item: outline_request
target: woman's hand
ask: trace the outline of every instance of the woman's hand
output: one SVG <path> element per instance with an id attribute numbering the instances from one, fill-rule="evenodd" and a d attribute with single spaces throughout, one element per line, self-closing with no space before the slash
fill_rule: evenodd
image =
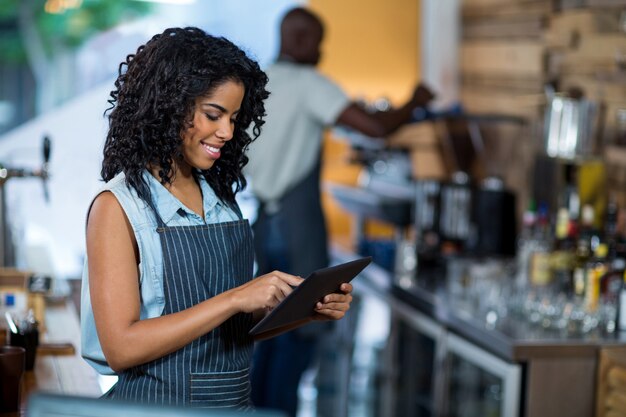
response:
<path id="1" fill-rule="evenodd" d="M 324 296 L 322 300 L 315 305 L 315 314 L 311 317 L 301 320 L 255 335 L 255 340 L 262 340 L 271 338 L 283 333 L 297 328 L 313 320 L 319 321 L 334 320 L 338 320 L 344 317 L 350 306 L 352 299 L 351 293 L 353 289 L 352 285 L 344 282 L 340 287 L 341 293 L 334 293 Z"/>
<path id="2" fill-rule="evenodd" d="M 258 277 L 243 285 L 232 290 L 233 301 L 239 311 L 249 313 L 261 310 L 270 310 L 280 303 L 286 297 L 290 294 L 294 287 L 298 286 L 303 280 L 303 278 L 285 273 L 280 271 L 275 271 Z"/>
<path id="3" fill-rule="evenodd" d="M 343 283 L 340 287 L 341 294 L 339 293 L 334 293 L 324 296 L 322 300 L 316 304 L 315 309 L 316 313 L 315 320 L 338 320 L 344 317 L 346 313 L 349 309 L 352 298 L 351 294 L 353 289 L 352 285 L 348 283 Z"/>

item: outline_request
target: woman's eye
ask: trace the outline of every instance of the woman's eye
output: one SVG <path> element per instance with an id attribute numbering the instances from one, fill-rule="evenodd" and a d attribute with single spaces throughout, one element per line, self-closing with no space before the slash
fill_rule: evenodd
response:
<path id="1" fill-rule="evenodd" d="M 216 121 L 219 120 L 220 116 L 219 115 L 215 115 L 207 113 L 205 113 L 205 114 L 208 119 L 212 121 Z"/>

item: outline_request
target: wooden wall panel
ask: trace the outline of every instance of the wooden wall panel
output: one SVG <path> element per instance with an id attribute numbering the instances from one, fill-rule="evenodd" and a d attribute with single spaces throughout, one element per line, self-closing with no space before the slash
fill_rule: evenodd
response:
<path id="1" fill-rule="evenodd" d="M 461 71 L 465 74 L 473 74 L 477 73 L 488 74 L 505 74 L 511 77 L 541 77 L 544 72 L 544 47 L 541 41 L 528 41 L 524 40 L 514 41 L 507 40 L 503 41 L 465 41 L 461 47 Z"/>
<path id="2" fill-rule="evenodd" d="M 602 145 L 610 145 L 616 136 L 617 110 L 626 108 L 626 40 L 624 18 L 626 14 L 626 0 L 567 0 L 545 1 L 505 0 L 464 0 L 462 15 L 464 37 L 462 49 L 462 97 L 465 108 L 472 112 L 506 114 L 526 117 L 536 142 L 540 143 L 543 137 L 542 129 L 545 101 L 544 86 L 549 82 L 557 86 L 559 93 L 578 88 L 584 92 L 586 98 L 596 101 L 600 109 L 598 136 Z M 622 188 L 626 182 L 626 158 L 611 158 L 607 165 L 607 174 L 614 187 Z M 505 154 L 495 151 L 494 158 L 505 158 Z"/>

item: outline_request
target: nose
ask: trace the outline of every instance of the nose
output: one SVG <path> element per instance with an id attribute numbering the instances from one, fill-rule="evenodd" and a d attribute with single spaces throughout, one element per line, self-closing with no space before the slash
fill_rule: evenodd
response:
<path id="1" fill-rule="evenodd" d="M 234 123 L 230 120 L 224 117 L 224 120 L 220 123 L 217 131 L 216 132 L 216 136 L 223 141 L 227 141 L 233 138 L 234 134 L 234 130 L 235 128 Z"/>

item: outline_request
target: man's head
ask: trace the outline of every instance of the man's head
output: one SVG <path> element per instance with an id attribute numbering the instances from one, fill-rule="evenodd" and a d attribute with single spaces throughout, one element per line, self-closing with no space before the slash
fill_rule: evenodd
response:
<path id="1" fill-rule="evenodd" d="M 280 26 L 281 40 L 280 52 L 281 56 L 287 56 L 300 64 L 317 65 L 320 59 L 320 47 L 323 37 L 324 28 L 320 18 L 308 10 L 301 8 L 294 8 L 284 16 Z"/>

